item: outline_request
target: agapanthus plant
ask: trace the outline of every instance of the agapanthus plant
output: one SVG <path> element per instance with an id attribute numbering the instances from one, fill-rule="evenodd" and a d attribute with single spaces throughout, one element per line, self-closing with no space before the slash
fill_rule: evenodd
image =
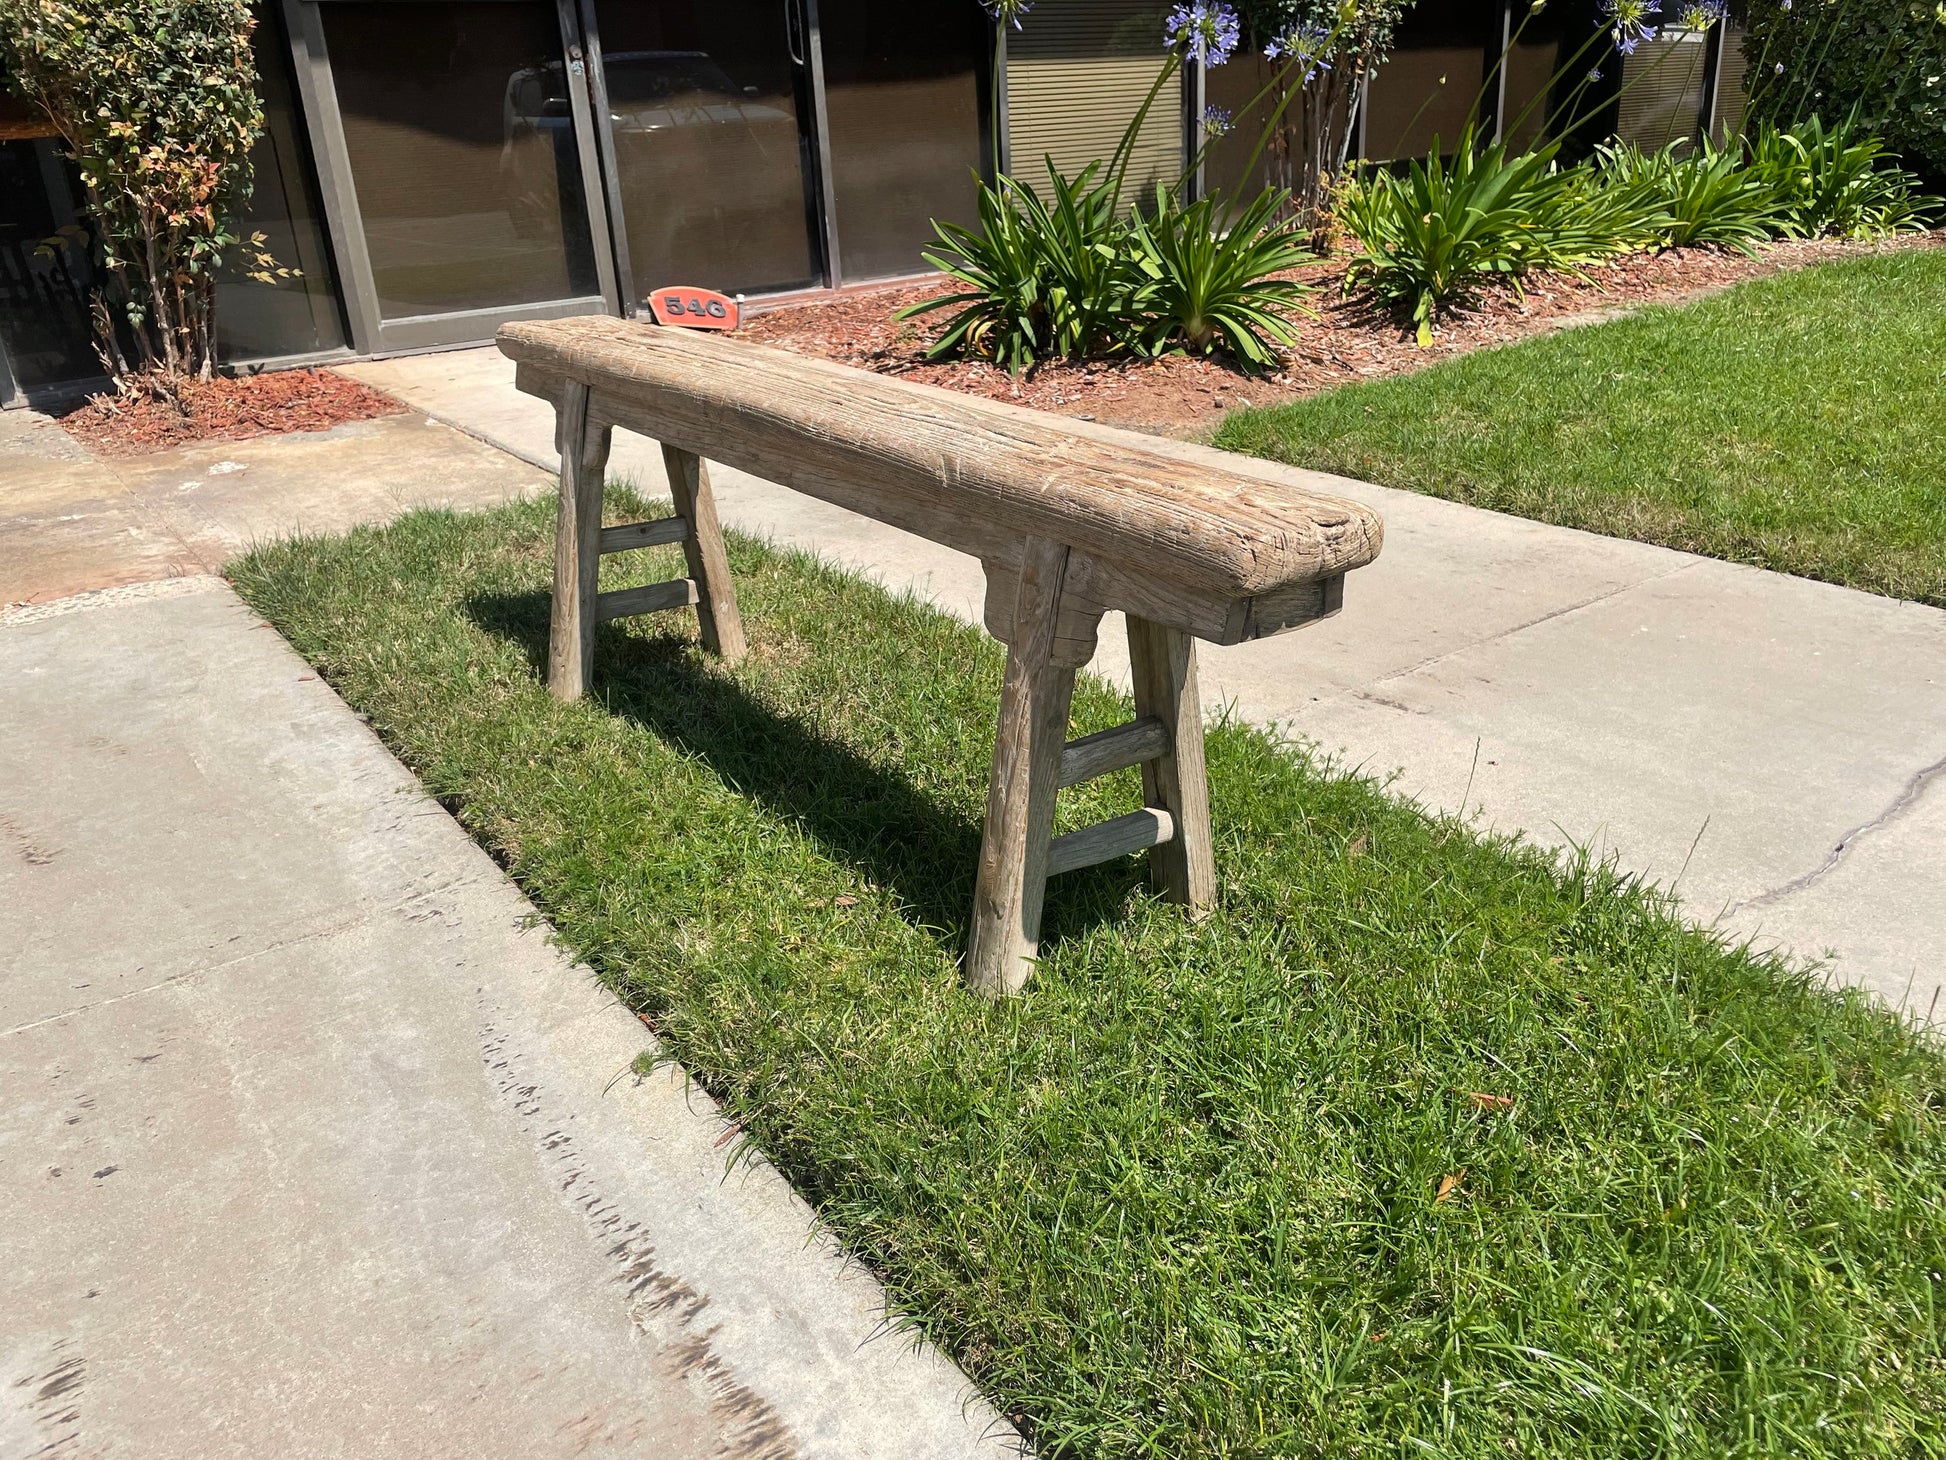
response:
<path id="1" fill-rule="evenodd" d="M 1182 57 L 1204 67 L 1220 66 L 1229 60 L 1241 38 L 1241 25 L 1236 9 L 1221 0 L 1198 0 L 1192 4 L 1178 4 L 1165 19 L 1165 43 Z"/>
<path id="2" fill-rule="evenodd" d="M 1335 32 L 1315 23 L 1301 23 L 1292 26 L 1270 40 L 1264 47 L 1265 59 L 1289 63 L 1303 84 L 1311 82 L 1320 74 L 1332 68 L 1326 56 L 1336 37 Z"/>
<path id="3" fill-rule="evenodd" d="M 1705 31 L 1728 17 L 1728 0 L 1689 0 L 1677 14 L 1676 25 L 1680 28 L 1694 32 Z"/>
<path id="4" fill-rule="evenodd" d="M 1022 29 L 1022 17 L 1031 10 L 1031 0 L 981 0 L 982 7 L 997 22 L 1004 26 L 1009 24 L 1016 30 Z"/>
<path id="5" fill-rule="evenodd" d="M 1655 40 L 1658 33 L 1656 22 L 1661 16 L 1660 0 L 1602 0 L 1600 11 L 1604 24 L 1611 28 L 1616 49 L 1624 55 L 1632 55 L 1642 42 Z"/>
<path id="6" fill-rule="evenodd" d="M 1215 105 L 1210 105 L 1205 107 L 1198 119 L 1198 127 L 1203 136 L 1212 139 L 1227 135 L 1234 127 L 1234 114 L 1230 109 Z"/>

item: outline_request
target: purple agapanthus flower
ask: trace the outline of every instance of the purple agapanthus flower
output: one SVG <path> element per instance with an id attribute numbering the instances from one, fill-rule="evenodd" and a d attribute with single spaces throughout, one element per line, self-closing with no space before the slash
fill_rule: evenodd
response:
<path id="1" fill-rule="evenodd" d="M 1604 22 L 1612 28 L 1614 42 L 1618 51 L 1625 55 L 1631 55 L 1643 41 L 1654 41 L 1659 30 L 1654 23 L 1661 15 L 1660 0 L 1602 0 L 1600 9 Z"/>
<path id="2" fill-rule="evenodd" d="M 1265 58 L 1272 61 L 1285 60 L 1288 65 L 1302 69 L 1302 79 L 1306 84 L 1322 72 L 1331 70 L 1331 63 L 1324 57 L 1332 39 L 1332 32 L 1314 23 L 1303 23 L 1290 27 L 1272 39 L 1264 48 Z"/>
<path id="3" fill-rule="evenodd" d="M 1213 139 L 1223 136 L 1233 129 L 1234 115 L 1229 109 L 1214 105 L 1210 105 L 1205 107 L 1198 120 L 1199 128 L 1205 137 Z"/>
<path id="4" fill-rule="evenodd" d="M 1031 10 L 1031 0 L 981 0 L 982 7 L 994 20 L 1003 24 L 1010 24 L 1016 31 L 1022 28 L 1021 17 Z"/>
<path id="5" fill-rule="evenodd" d="M 1237 12 L 1222 0 L 1195 0 L 1195 3 L 1177 5 L 1165 19 L 1165 40 L 1169 47 L 1179 51 L 1187 58 L 1204 67 L 1220 66 L 1230 58 L 1240 40 L 1241 28 Z"/>
<path id="6" fill-rule="evenodd" d="M 1689 0 L 1678 13 L 1676 24 L 1681 28 L 1694 32 L 1706 31 L 1728 17 L 1728 0 Z"/>

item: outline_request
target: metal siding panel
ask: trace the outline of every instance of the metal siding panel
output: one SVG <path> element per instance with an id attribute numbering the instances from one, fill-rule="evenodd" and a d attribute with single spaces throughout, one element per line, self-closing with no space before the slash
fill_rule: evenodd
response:
<path id="1" fill-rule="evenodd" d="M 1166 62 L 1162 44 L 1162 9 L 1139 0 L 1042 0 L 1025 16 L 1023 28 L 1007 37 L 1007 122 L 1013 174 L 1031 183 L 1043 178 L 1045 156 L 1065 175 L 1073 175 L 1091 162 L 1107 162 Z M 1174 183 L 1185 165 L 1181 89 L 1168 85 L 1157 97 L 1137 139 L 1128 171 L 1128 197 L 1138 196 L 1156 182 Z"/>
<path id="2" fill-rule="evenodd" d="M 1742 131 L 1747 95 L 1748 59 L 1745 50 L 1746 32 L 1734 23 L 1724 22 L 1716 99 L 1715 134 L 1721 139 L 1736 135 Z"/>
<path id="3" fill-rule="evenodd" d="M 1667 31 L 1655 40 L 1642 42 L 1623 62 L 1621 102 L 1617 136 L 1652 151 L 1676 140 L 1695 137 L 1700 130 L 1705 100 L 1703 90 L 1706 33 Z"/>

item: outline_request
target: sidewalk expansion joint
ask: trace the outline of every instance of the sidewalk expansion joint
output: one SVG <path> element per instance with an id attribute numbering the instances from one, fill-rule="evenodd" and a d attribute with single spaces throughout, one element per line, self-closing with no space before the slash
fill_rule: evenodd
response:
<path id="1" fill-rule="evenodd" d="M 185 981 L 220 973 L 237 965 L 309 943 L 336 937 L 389 916 L 402 915 L 415 920 L 414 905 L 459 889 L 504 878 L 497 866 L 471 871 L 372 908 L 360 909 L 323 921 L 328 914 L 313 915 L 312 926 L 212 962 L 200 963 L 139 987 L 48 1014 L 13 1027 L 0 1030 L 0 1040 L 166 989 Z M 416 917 L 438 916 L 442 909 L 432 908 Z"/>

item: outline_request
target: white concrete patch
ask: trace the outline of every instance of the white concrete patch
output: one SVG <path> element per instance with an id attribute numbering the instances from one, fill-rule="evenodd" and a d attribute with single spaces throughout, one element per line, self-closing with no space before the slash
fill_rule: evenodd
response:
<path id="1" fill-rule="evenodd" d="M 26 624 L 93 609 L 147 600 L 205 593 L 228 588 L 222 577 L 205 574 L 193 574 L 183 576 L 93 590 L 45 602 L 0 607 L 0 625 Z"/>

